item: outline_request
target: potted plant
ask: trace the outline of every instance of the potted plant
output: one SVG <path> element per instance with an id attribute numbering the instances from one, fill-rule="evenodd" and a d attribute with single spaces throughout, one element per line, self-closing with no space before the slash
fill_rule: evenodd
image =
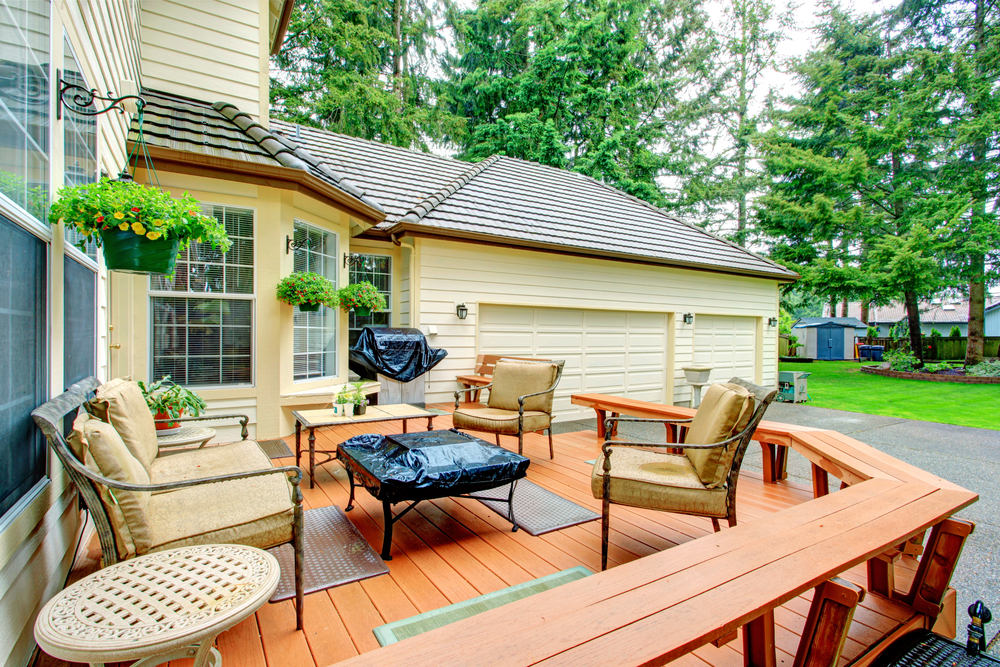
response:
<path id="1" fill-rule="evenodd" d="M 352 400 L 354 407 L 354 415 L 364 415 L 369 402 L 365 393 L 363 392 L 364 382 L 355 382 L 350 384 L 354 389 Z"/>
<path id="2" fill-rule="evenodd" d="M 386 308 L 385 298 L 375 285 L 365 281 L 348 285 L 338 290 L 337 295 L 340 307 L 345 311 L 354 310 L 355 314 L 362 317 L 370 315 L 372 311 L 380 311 Z"/>
<path id="3" fill-rule="evenodd" d="M 49 223 L 56 224 L 61 220 L 69 227 L 77 229 L 86 239 L 79 243 L 84 248 L 91 241 L 104 250 L 105 264 L 109 270 L 145 274 L 173 274 L 177 255 L 192 242 L 208 243 L 226 253 L 232 245 L 221 221 L 200 212 L 200 204 L 186 192 L 179 198 L 174 198 L 167 192 L 130 181 L 104 179 L 94 183 L 61 188 L 49 214 Z"/>
<path id="4" fill-rule="evenodd" d="M 147 405 L 157 420 L 181 417 L 185 413 L 191 416 L 200 416 L 207 406 L 204 400 L 195 393 L 173 382 L 168 374 L 158 381 L 147 386 L 141 381 L 137 382 L 146 400 Z M 156 430 L 165 430 L 179 427 L 179 422 L 156 422 Z"/>
<path id="5" fill-rule="evenodd" d="M 318 274 L 311 272 L 297 272 L 286 277 L 279 282 L 277 288 L 277 296 L 278 300 L 293 306 L 298 306 L 300 311 L 307 312 L 315 312 L 323 305 L 334 307 L 337 303 L 337 291 L 330 280 Z"/>
<path id="6" fill-rule="evenodd" d="M 334 408 L 340 416 L 350 416 L 353 412 L 354 392 L 351 387 L 345 384 L 334 398 Z"/>

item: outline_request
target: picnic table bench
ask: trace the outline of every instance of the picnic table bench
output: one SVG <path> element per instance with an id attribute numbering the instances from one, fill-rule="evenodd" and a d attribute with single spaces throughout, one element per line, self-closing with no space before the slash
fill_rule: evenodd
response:
<path id="1" fill-rule="evenodd" d="M 905 628 L 931 627 L 940 613 L 954 566 L 973 525 L 949 517 L 978 498 L 974 493 L 879 477 L 766 517 L 698 539 L 362 655 L 339 664 L 350 667 L 398 665 L 435 667 L 442 664 L 645 666 L 667 664 L 710 642 L 719 645 L 733 640 L 741 627 L 745 666 L 772 667 L 777 664 L 774 610 L 797 596 L 815 589 L 793 667 L 817 667 L 837 664 L 856 605 L 866 595 L 863 588 L 834 577 L 873 558 L 878 559 L 912 537 L 932 529 L 926 548 L 908 592 L 888 590 L 880 568 L 875 568 L 867 589 L 914 609 L 914 617 Z"/>
<path id="2" fill-rule="evenodd" d="M 492 377 L 497 361 L 505 359 L 548 362 L 548 359 L 542 359 L 515 357 L 506 355 L 489 355 L 481 354 L 477 357 L 474 375 L 460 375 L 456 377 L 457 382 L 467 389 L 484 387 L 492 382 Z M 476 390 L 466 393 L 466 402 L 475 403 L 479 402 L 480 390 Z"/>

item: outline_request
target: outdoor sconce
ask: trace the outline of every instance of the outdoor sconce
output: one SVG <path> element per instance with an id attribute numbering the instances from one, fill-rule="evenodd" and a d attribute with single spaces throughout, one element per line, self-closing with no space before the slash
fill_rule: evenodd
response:
<path id="1" fill-rule="evenodd" d="M 465 320 L 468 314 L 468 310 L 467 306 L 463 303 L 457 305 L 456 310 L 457 315 L 460 320 Z"/>
<path id="2" fill-rule="evenodd" d="M 778 325 L 778 318 L 774 317 L 772 317 L 768 319 L 768 324 L 770 327 L 774 327 Z"/>
<path id="3" fill-rule="evenodd" d="M 692 324 L 694 319 L 694 317 L 692 313 L 685 313 L 683 316 L 683 322 L 686 324 Z"/>

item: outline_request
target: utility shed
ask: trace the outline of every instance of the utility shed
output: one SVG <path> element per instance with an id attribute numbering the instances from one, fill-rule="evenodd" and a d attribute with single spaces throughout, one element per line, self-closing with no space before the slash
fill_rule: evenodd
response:
<path id="1" fill-rule="evenodd" d="M 806 357 L 821 360 L 854 360 L 854 346 L 855 336 L 864 335 L 867 329 L 866 325 L 856 318 L 850 317 L 806 317 L 798 320 L 793 326 L 793 331 L 800 339 L 804 345 Z"/>

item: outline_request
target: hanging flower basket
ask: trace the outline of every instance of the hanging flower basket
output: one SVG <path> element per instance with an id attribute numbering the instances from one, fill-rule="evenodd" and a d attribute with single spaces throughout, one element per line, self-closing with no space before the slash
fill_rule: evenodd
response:
<path id="1" fill-rule="evenodd" d="M 297 306 L 301 312 L 317 312 L 322 304 L 331 307 L 336 306 L 337 293 L 331 281 L 325 277 L 312 272 L 299 272 L 287 276 L 278 283 L 276 296 L 278 300 L 292 306 Z"/>
<path id="2" fill-rule="evenodd" d="M 356 316 L 368 316 L 374 311 L 381 311 L 387 309 L 385 298 L 375 285 L 366 281 L 348 285 L 338 290 L 337 295 L 340 307 L 345 311 L 353 310 Z"/>
<path id="3" fill-rule="evenodd" d="M 84 251 L 87 243 L 93 243 L 103 248 L 106 266 L 109 270 L 148 274 L 173 274 L 177 254 L 192 242 L 207 243 L 225 253 L 232 245 L 221 222 L 200 212 L 200 204 L 187 193 L 176 199 L 167 192 L 130 181 L 104 179 L 98 182 L 59 189 L 57 201 L 51 207 L 49 221 L 53 224 L 63 221 L 66 226 L 77 229 L 85 238 L 79 245 Z"/>

